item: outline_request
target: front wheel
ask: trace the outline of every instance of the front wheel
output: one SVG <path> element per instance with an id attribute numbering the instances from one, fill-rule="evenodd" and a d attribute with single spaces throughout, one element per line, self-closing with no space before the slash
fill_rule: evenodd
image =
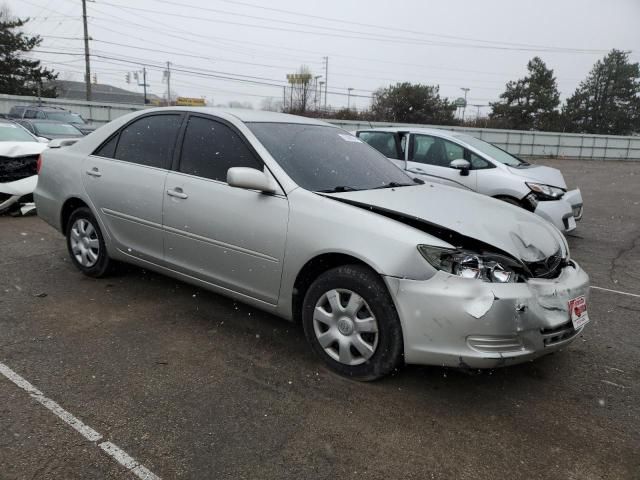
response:
<path id="1" fill-rule="evenodd" d="M 103 236 L 96 219 L 89 209 L 84 206 L 75 210 L 71 215 L 68 221 L 66 235 L 68 251 L 75 266 L 86 275 L 92 277 L 101 277 L 107 274 L 111 267 L 113 262 L 108 256 Z"/>
<path id="2" fill-rule="evenodd" d="M 302 320 L 306 337 L 315 353 L 334 371 L 344 376 L 365 381 L 373 380 L 385 376 L 401 365 L 403 358 L 402 330 L 397 312 L 385 284 L 379 276 L 367 268 L 356 265 L 347 265 L 335 268 L 324 273 L 315 280 L 307 292 L 303 304 Z"/>

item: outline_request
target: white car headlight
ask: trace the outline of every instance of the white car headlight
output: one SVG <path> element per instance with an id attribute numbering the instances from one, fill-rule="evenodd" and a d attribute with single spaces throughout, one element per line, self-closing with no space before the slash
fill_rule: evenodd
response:
<path id="1" fill-rule="evenodd" d="M 480 254 L 467 250 L 443 248 L 426 245 L 418 245 L 418 250 L 427 261 L 435 268 L 460 277 L 478 279 L 486 282 L 503 283 L 516 282 L 518 278 L 518 271 L 522 271 L 523 265 L 513 259 L 502 255 L 489 253 Z"/>
<path id="2" fill-rule="evenodd" d="M 553 200 L 561 198 L 564 194 L 565 190 L 561 188 L 543 184 L 534 183 L 526 182 L 526 184 L 537 197 L 540 200 Z"/>

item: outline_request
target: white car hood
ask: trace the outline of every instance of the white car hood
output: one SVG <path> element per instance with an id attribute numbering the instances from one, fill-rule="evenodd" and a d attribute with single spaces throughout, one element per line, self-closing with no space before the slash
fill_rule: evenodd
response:
<path id="1" fill-rule="evenodd" d="M 566 184 L 562 174 L 558 169 L 541 165 L 532 165 L 518 168 L 511 167 L 507 167 L 510 173 L 522 177 L 533 182 L 566 189 Z"/>
<path id="2" fill-rule="evenodd" d="M 555 227 L 539 217 L 519 207 L 479 194 L 455 188 L 434 184 L 327 194 L 327 196 L 345 201 L 360 207 L 375 206 L 379 213 L 393 213 L 410 220 L 420 220 L 455 232 L 466 237 L 488 244 L 509 254 L 525 262 L 537 262 L 555 254 L 560 250 L 565 254 L 564 248 L 565 242 Z M 448 238 L 440 238 L 446 242 Z"/>
<path id="3" fill-rule="evenodd" d="M 35 155 L 39 154 L 47 148 L 46 144 L 38 142 L 13 142 L 5 141 L 0 143 L 0 156 L 9 157 L 20 157 L 30 155 Z"/>

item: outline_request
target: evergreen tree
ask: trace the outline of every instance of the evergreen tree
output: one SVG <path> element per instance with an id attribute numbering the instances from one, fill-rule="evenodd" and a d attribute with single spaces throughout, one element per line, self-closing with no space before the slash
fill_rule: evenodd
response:
<path id="1" fill-rule="evenodd" d="M 39 36 L 27 36 L 20 30 L 30 19 L 22 19 L 12 18 L 7 8 L 1 8 L 0 13 L 0 93 L 16 95 L 37 95 L 39 85 L 41 89 L 41 97 L 56 97 L 55 87 L 50 84 L 42 87 L 42 85 L 55 79 L 57 75 L 52 71 L 41 66 L 40 61 L 24 57 L 30 51 L 41 44 L 42 40 Z"/>
<path id="2" fill-rule="evenodd" d="M 500 95 L 501 101 L 491 103 L 492 111 L 489 116 L 493 123 L 503 128 L 509 128 L 523 130 L 552 130 L 557 128 L 559 114 L 558 109 L 560 98 L 555 77 L 552 70 L 547 68 L 546 64 L 539 57 L 535 57 L 528 62 L 527 67 L 529 74 L 523 78 L 516 81 L 511 81 L 506 84 L 506 90 Z"/>
<path id="3" fill-rule="evenodd" d="M 442 99 L 439 94 L 439 87 L 405 82 L 377 90 L 374 95 L 371 109 L 373 117 L 379 120 L 410 123 L 451 124 L 456 123 L 454 116 L 456 108 L 448 99 Z"/>
<path id="4" fill-rule="evenodd" d="M 563 113 L 566 130 L 576 132 L 585 133 L 625 135 L 640 131 L 640 69 L 638 63 L 629 63 L 628 53 L 614 49 L 601 60 L 597 61 L 589 74 L 567 101 Z"/>

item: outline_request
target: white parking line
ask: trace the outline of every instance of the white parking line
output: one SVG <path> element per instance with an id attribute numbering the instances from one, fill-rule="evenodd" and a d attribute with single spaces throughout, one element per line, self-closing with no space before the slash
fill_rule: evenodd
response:
<path id="1" fill-rule="evenodd" d="M 620 291 L 601 287 L 593 286 L 590 287 L 593 289 L 595 289 L 610 292 L 619 294 L 633 297 L 640 298 L 640 294 L 637 294 Z"/>
<path id="2" fill-rule="evenodd" d="M 54 401 L 44 396 L 43 393 L 36 388 L 26 380 L 0 361 L 0 372 L 8 379 L 16 385 L 27 392 L 35 400 L 39 402 L 59 418 L 72 427 L 85 438 L 91 442 L 96 442 L 102 438 L 102 435 L 85 424 L 75 416 L 65 410 L 58 404 Z M 110 442 L 103 442 L 96 445 L 101 449 L 119 463 L 142 480 L 162 480 L 158 476 L 154 474 L 145 467 L 114 444 Z"/>

